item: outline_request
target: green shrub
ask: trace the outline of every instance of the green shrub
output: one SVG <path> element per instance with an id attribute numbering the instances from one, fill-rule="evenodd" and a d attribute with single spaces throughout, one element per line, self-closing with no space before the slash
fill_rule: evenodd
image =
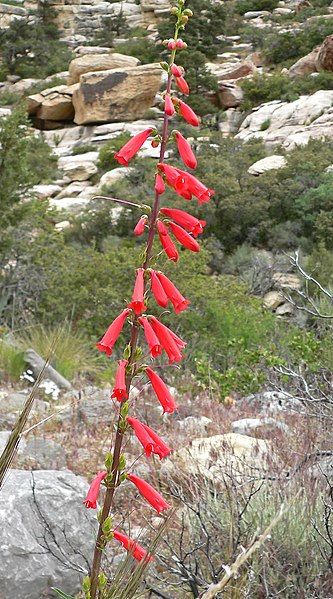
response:
<path id="1" fill-rule="evenodd" d="M 102 146 L 99 152 L 98 166 L 101 171 L 105 172 L 119 166 L 119 164 L 114 157 L 114 154 L 121 149 L 121 148 L 131 137 L 129 133 L 126 132 L 119 134 L 119 135 Z"/>
<path id="2" fill-rule="evenodd" d="M 0 106 L 7 106 L 17 104 L 20 100 L 20 95 L 14 92 L 8 91 L 6 91 L 0 94 Z"/>
<path id="3" fill-rule="evenodd" d="M 16 108 L 9 117 L 3 119 L 0 131 L 0 167 L 1 177 L 0 200 L 1 209 L 0 214 L 0 228 L 2 232 L 0 244 L 0 250 L 10 243 L 15 227 L 33 207 L 29 202 L 21 202 L 22 194 L 32 185 L 52 179 L 56 171 L 56 158 L 51 155 L 50 149 L 42 137 L 31 131 L 24 106 L 23 105 Z"/>
<path id="4" fill-rule="evenodd" d="M 146 64 L 158 62 L 160 59 L 161 50 L 161 46 L 152 41 L 145 38 L 137 39 L 130 39 L 123 43 L 117 45 L 117 52 L 135 57 L 139 59 L 142 64 Z"/>
<path id="5" fill-rule="evenodd" d="M 279 33 L 269 33 L 265 36 L 264 49 L 263 51 L 265 59 L 268 64 L 280 64 L 289 61 L 294 61 L 312 51 L 317 45 L 321 44 L 326 37 L 332 33 L 332 27 L 328 19 L 323 19 L 310 22 L 305 24 L 301 31 L 291 31 Z"/>
<path id="6" fill-rule="evenodd" d="M 290 102 L 295 100 L 301 95 L 310 95 L 319 90 L 333 89 L 333 73 L 327 72 L 320 72 L 314 76 L 308 75 L 292 78 L 279 72 L 268 75 L 266 74 L 254 76 L 252 79 L 245 79 L 241 82 L 241 86 L 244 92 L 244 97 L 242 107 L 246 110 L 251 109 L 263 103 L 278 100 Z"/>
<path id="7" fill-rule="evenodd" d="M 225 43 L 219 38 L 224 30 L 226 15 L 225 7 L 218 3 L 213 3 L 209 0 L 189 0 L 186 6 L 194 12 L 194 18 L 188 21 L 185 31 L 180 35 L 188 45 L 191 51 L 198 50 L 208 58 L 212 59 L 216 58 L 218 52 L 221 51 Z M 159 34 L 161 40 L 167 39 L 173 36 L 173 21 L 167 16 L 161 23 L 158 28 Z"/>
<path id="8" fill-rule="evenodd" d="M 186 101 L 200 116 L 207 114 L 216 112 L 218 109 L 208 98 L 209 95 L 218 91 L 218 82 L 216 77 L 210 73 L 206 66 L 206 57 L 201 51 L 184 51 L 180 53 L 178 63 L 184 67 L 186 74 L 186 81 L 188 82 L 191 92 Z"/>
<path id="9" fill-rule="evenodd" d="M 0 38 L 0 50 L 3 62 L 8 73 L 18 75 L 23 78 L 35 77 L 43 78 L 66 69 L 70 61 L 72 56 L 65 43 L 59 41 L 59 33 L 56 27 L 52 21 L 55 14 L 53 10 L 46 4 L 40 3 L 39 9 L 36 13 L 36 23 L 32 26 L 28 18 L 16 19 L 12 21 L 7 29 L 2 30 Z"/>
<path id="10" fill-rule="evenodd" d="M 278 5 L 278 0 L 237 0 L 235 4 L 235 9 L 238 14 L 243 15 L 247 12 L 252 11 L 268 11 L 272 12 Z"/>
<path id="11" fill-rule="evenodd" d="M 83 145 L 78 145 L 73 147 L 72 151 L 72 155 L 78 155 L 83 154 L 97 150 L 96 149 L 96 147 L 92 144 L 85 144 L 87 145 L 81 144 Z"/>

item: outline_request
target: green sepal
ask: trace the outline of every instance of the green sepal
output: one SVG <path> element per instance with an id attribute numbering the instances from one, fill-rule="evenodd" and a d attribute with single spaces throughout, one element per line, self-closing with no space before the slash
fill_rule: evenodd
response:
<path id="1" fill-rule="evenodd" d="M 84 592 L 89 591 L 91 586 L 91 581 L 89 576 L 88 575 L 84 577 L 82 581 L 82 588 Z"/>
<path id="2" fill-rule="evenodd" d="M 98 577 L 98 586 L 100 590 L 102 590 L 106 587 L 108 579 L 107 578 L 104 572 L 100 572 L 99 576 Z"/>
<path id="3" fill-rule="evenodd" d="M 105 463 L 105 467 L 107 471 L 111 471 L 113 463 L 113 456 L 110 451 L 106 455 L 104 463 Z"/>
<path id="4" fill-rule="evenodd" d="M 129 343 L 125 348 L 123 354 L 124 359 L 128 360 L 130 358 L 131 354 L 131 346 Z"/>
<path id="5" fill-rule="evenodd" d="M 104 534 L 107 534 L 111 532 L 112 530 L 113 523 L 112 518 L 111 516 L 108 516 L 104 521 L 102 525 L 102 529 Z"/>
<path id="6" fill-rule="evenodd" d="M 121 456 L 120 454 L 119 461 L 118 470 L 121 471 L 125 469 L 126 465 L 126 459 L 123 453 Z"/>

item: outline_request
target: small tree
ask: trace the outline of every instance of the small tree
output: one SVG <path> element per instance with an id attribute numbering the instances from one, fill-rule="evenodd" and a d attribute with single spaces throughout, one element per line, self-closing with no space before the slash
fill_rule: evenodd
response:
<path id="1" fill-rule="evenodd" d="M 36 76 L 42 78 L 63 70 L 71 59 L 71 54 L 66 45 L 59 40 L 59 32 L 53 21 L 56 15 L 55 11 L 45 3 L 41 3 L 35 14 L 35 23 L 31 22 L 32 15 L 20 20 L 14 20 L 7 29 L 0 31 L 0 51 L 4 65 L 8 72 L 23 77 L 31 77 Z"/>

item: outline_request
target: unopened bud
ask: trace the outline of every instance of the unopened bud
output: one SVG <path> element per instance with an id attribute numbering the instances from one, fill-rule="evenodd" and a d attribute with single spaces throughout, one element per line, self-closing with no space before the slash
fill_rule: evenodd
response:
<path id="1" fill-rule="evenodd" d="M 187 44 L 182 39 L 178 39 L 176 45 L 178 49 L 183 49 L 187 48 Z"/>
<path id="2" fill-rule="evenodd" d="M 161 68 L 167 72 L 169 72 L 169 66 L 167 62 L 160 62 L 160 64 Z M 168 40 L 166 41 L 167 45 L 169 43 Z"/>
<path id="3" fill-rule="evenodd" d="M 167 46 L 169 50 L 174 50 L 176 47 L 176 41 L 174 39 L 170 39 L 168 42 Z"/>
<path id="4" fill-rule="evenodd" d="M 183 15 L 181 18 L 181 22 L 182 24 L 186 24 L 188 22 L 189 18 L 187 15 Z"/>
<path id="5" fill-rule="evenodd" d="M 178 13 L 178 8 L 174 6 L 174 8 L 173 6 L 170 10 L 170 13 L 173 15 L 177 15 Z"/>
<path id="6" fill-rule="evenodd" d="M 188 9 L 185 9 L 183 13 L 183 15 L 190 17 L 194 16 L 193 15 L 193 14 L 192 10 Z"/>

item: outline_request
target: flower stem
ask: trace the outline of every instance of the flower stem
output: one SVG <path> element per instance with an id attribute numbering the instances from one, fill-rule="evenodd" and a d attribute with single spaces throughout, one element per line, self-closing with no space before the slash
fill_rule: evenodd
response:
<path id="1" fill-rule="evenodd" d="M 106 492 L 95 546 L 92 566 L 91 571 L 90 594 L 91 599 L 96 599 L 98 590 L 98 581 L 101 565 L 102 556 L 107 542 L 103 533 L 103 523 L 109 515 L 112 507 L 115 490 L 118 484 L 119 474 L 119 461 L 121 453 L 124 432 L 121 424 L 122 418 L 120 405 L 116 435 L 113 450 L 113 458 L 111 474 L 111 482 L 108 486 Z M 147 270 L 151 256 L 155 233 L 155 225 L 159 209 L 159 194 L 156 192 L 153 206 L 150 218 L 148 237 L 144 261 L 142 267 Z M 135 317 L 132 328 L 131 338 L 129 343 L 130 351 L 129 365 L 133 365 L 134 363 L 138 339 L 139 329 L 136 323 L 137 317 Z M 164 117 L 161 142 L 160 155 L 160 162 L 164 161 L 166 147 L 168 136 L 168 116 L 165 112 Z M 129 395 L 130 388 L 133 377 L 133 374 L 129 374 L 126 379 L 126 388 Z M 170 93 L 172 77 L 169 72 L 167 83 L 167 93 Z M 171 63 L 174 59 L 174 51 L 171 56 Z M 125 204 L 130 202 L 120 201 Z"/>

